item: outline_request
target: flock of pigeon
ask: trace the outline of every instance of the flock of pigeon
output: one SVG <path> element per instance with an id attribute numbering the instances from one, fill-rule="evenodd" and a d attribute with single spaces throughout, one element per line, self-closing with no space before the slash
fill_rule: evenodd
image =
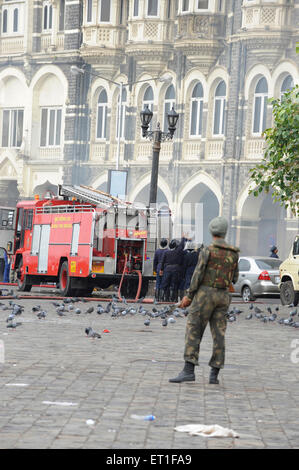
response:
<path id="1" fill-rule="evenodd" d="M 259 320 L 264 323 L 272 322 L 276 322 L 280 324 L 285 325 L 291 326 L 295 328 L 299 328 L 299 321 L 296 321 L 295 318 L 299 314 L 293 304 L 287 306 L 294 309 L 289 312 L 289 317 L 283 318 L 282 317 L 278 319 L 279 309 L 278 305 L 275 308 L 275 312 L 272 311 L 271 307 L 266 307 L 267 313 L 266 313 L 257 306 L 250 304 L 249 308 L 250 312 L 246 315 L 245 319 L 248 320 L 255 318 Z M 233 309 L 228 311 L 226 315 L 228 322 L 234 322 L 237 318 L 243 311 L 235 307 Z"/>
<path id="2" fill-rule="evenodd" d="M 189 312 L 185 309 L 181 309 L 174 305 L 167 305 L 157 309 L 155 301 L 152 309 L 146 309 L 142 304 L 142 298 L 135 304 L 129 305 L 126 299 L 120 300 L 114 295 L 104 308 L 102 304 L 95 306 L 87 306 L 84 308 L 74 305 L 76 304 L 89 302 L 85 299 L 75 297 L 63 299 L 61 302 L 55 301 L 50 302 L 55 307 L 58 317 L 64 317 L 71 313 L 78 315 L 83 314 L 83 315 L 95 313 L 99 315 L 108 314 L 113 318 L 121 318 L 127 316 L 137 316 L 144 317 L 144 325 L 149 327 L 152 319 L 160 318 L 162 326 L 165 327 L 169 324 L 175 323 L 177 318 L 186 316 Z M 9 305 L 0 302 L 0 307 L 4 310 L 12 310 L 6 320 L 8 328 L 14 329 L 23 324 L 15 319 L 24 312 L 24 306 L 17 304 L 13 300 L 9 300 Z M 32 311 L 39 320 L 47 318 L 47 311 L 43 309 L 41 305 L 36 305 L 32 307 Z M 101 338 L 100 334 L 94 331 L 92 327 L 88 327 L 84 329 L 87 337 L 96 338 Z"/>
<path id="3" fill-rule="evenodd" d="M 179 308 L 176 304 L 160 306 L 154 300 L 154 305 L 149 309 L 142 305 L 143 297 L 136 303 L 129 305 L 125 298 L 119 299 L 114 295 L 104 308 L 102 304 L 95 306 L 86 306 L 86 309 L 75 305 L 88 302 L 86 299 L 74 297 L 64 299 L 60 302 L 54 300 L 52 303 L 59 317 L 64 317 L 71 313 L 78 315 L 92 314 L 94 312 L 98 315 L 108 314 L 113 318 L 120 318 L 128 316 L 135 316 L 144 317 L 144 325 L 148 327 L 153 319 L 160 319 L 163 327 L 176 322 L 176 318 L 184 317 L 188 315 L 188 310 Z M 288 318 L 278 318 L 279 309 L 276 305 L 274 313 L 270 307 L 266 308 L 267 314 L 257 306 L 250 304 L 248 313 L 245 318 L 247 320 L 256 319 L 264 323 L 273 322 L 294 327 L 299 329 L 299 322 L 295 318 L 299 314 L 296 307 L 290 311 Z M 23 324 L 16 319 L 24 312 L 24 306 L 17 304 L 13 300 L 9 300 L 9 305 L 0 302 L 1 310 L 11 310 L 6 320 L 8 328 L 14 329 Z M 237 320 L 237 318 L 243 311 L 235 306 L 226 313 L 227 320 L 231 323 Z M 47 318 L 47 311 L 43 309 L 41 305 L 32 306 L 32 311 L 39 320 Z M 96 338 L 101 338 L 101 335 L 93 330 L 91 326 L 84 329 L 87 337 Z M 19 298 L 11 292 L 14 299 Z M 288 307 L 294 307 L 293 304 Z"/>

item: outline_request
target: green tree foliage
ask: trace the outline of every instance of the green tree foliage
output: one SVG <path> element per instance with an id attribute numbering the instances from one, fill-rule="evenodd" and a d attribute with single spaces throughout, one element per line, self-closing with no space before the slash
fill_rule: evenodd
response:
<path id="1" fill-rule="evenodd" d="M 256 196 L 263 191 L 267 192 L 271 189 L 273 190 L 272 195 L 274 201 L 279 203 L 286 208 L 289 207 L 294 215 L 299 215 L 299 87 L 297 84 L 293 89 L 286 92 L 283 96 L 281 100 L 273 99 L 269 100 L 273 107 L 273 112 L 274 120 L 273 127 L 265 130 L 263 134 L 266 142 L 266 148 L 262 162 L 254 168 L 250 170 L 250 176 L 257 186 L 249 192 Z"/>

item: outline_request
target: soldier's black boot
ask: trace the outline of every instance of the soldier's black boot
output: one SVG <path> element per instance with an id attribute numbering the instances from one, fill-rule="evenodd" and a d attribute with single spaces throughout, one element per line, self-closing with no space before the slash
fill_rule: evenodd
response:
<path id="1" fill-rule="evenodd" d="M 158 291 L 158 296 L 157 301 L 160 302 L 162 301 L 163 297 L 163 291 L 164 290 L 160 289 Z"/>
<path id="2" fill-rule="evenodd" d="M 195 367 L 193 363 L 187 362 L 185 362 L 185 365 L 183 369 L 178 375 L 177 377 L 169 379 L 169 382 L 175 383 L 179 383 L 187 381 L 189 382 L 191 381 L 195 381 L 194 367 Z"/>
<path id="3" fill-rule="evenodd" d="M 220 369 L 215 367 L 212 367 L 210 372 L 209 383 L 212 384 L 219 384 L 218 376 Z"/>

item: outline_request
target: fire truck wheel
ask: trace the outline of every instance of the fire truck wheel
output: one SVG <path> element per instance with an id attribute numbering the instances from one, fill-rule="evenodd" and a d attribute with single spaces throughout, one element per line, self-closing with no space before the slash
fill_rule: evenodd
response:
<path id="1" fill-rule="evenodd" d="M 73 292 L 72 288 L 71 287 L 71 277 L 69 276 L 68 263 L 67 261 L 64 261 L 61 266 L 59 274 L 59 288 L 62 296 L 71 296 Z"/>
<path id="2" fill-rule="evenodd" d="M 31 290 L 32 286 L 32 285 L 28 283 L 28 278 L 26 274 L 24 274 L 23 265 L 23 259 L 21 259 L 18 269 L 19 273 L 19 275 L 17 279 L 18 287 L 19 290 L 24 292 L 28 292 Z"/>

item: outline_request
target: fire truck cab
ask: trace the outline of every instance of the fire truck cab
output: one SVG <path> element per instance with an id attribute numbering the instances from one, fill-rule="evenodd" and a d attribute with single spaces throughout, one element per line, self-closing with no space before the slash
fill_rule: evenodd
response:
<path id="1" fill-rule="evenodd" d="M 22 201 L 17 204 L 16 222 L 13 252 L 12 269 L 17 275 L 19 290 L 30 291 L 32 286 L 45 282 L 55 282 L 63 296 L 72 296 L 89 295 L 95 287 L 106 288 L 113 284 L 119 284 L 122 278 L 122 295 L 135 296 L 142 277 L 141 296 L 145 296 L 149 280 L 153 278 L 152 264 L 156 241 L 156 233 L 151 241 L 149 235 L 154 218 L 147 208 L 137 206 L 117 199 L 107 194 L 85 186 L 59 186 L 59 194 L 56 198 L 39 200 Z"/>

